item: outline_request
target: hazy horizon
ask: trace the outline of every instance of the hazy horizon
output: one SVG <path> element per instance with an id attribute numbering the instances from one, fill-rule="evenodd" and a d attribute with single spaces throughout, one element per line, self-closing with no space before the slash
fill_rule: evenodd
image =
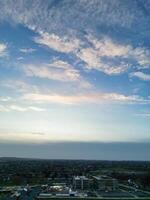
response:
<path id="1" fill-rule="evenodd" d="M 4 142 L 6 143 L 0 143 L 0 157 L 12 157 L 25 158 L 52 159 L 66 159 L 79 160 L 77 159 L 86 160 L 100 160 L 133 161 L 150 161 L 149 153 L 150 151 L 150 143 L 148 142 L 140 142 L 136 143 L 132 142 L 111 142 L 107 143 L 95 142 L 55 142 L 39 144 L 20 143 L 8 143 Z"/>

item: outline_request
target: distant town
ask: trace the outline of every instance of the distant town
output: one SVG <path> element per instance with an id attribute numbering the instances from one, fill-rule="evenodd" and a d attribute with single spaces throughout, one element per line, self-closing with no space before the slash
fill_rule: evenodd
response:
<path id="1" fill-rule="evenodd" d="M 0 158 L 0 199 L 13 200 L 20 200 L 61 199 L 71 199 L 69 198 L 78 199 L 150 199 L 150 162 L 142 162 L 120 161 L 102 161 L 68 160 L 46 160 L 30 159 L 8 158 Z"/>

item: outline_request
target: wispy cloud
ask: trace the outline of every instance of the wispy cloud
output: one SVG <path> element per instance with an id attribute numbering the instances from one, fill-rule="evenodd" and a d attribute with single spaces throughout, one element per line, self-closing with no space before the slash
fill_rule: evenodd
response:
<path id="1" fill-rule="evenodd" d="M 26 65 L 24 68 L 24 70 L 27 76 L 35 76 L 37 77 L 50 79 L 62 81 L 77 81 L 80 77 L 79 71 L 75 69 L 70 65 L 66 62 L 60 61 L 62 62 L 56 62 L 49 64 L 51 65 L 46 64 L 36 65 Z"/>
<path id="2" fill-rule="evenodd" d="M 106 32 L 107 37 L 99 38 L 97 37 L 102 35 L 98 27 L 103 27 L 105 23 L 111 29 L 118 29 L 118 26 L 122 28 L 127 28 L 129 32 L 135 30 L 135 26 L 139 30 L 139 24 L 145 25 L 145 30 L 148 30 L 147 16 L 141 10 L 138 3 L 134 2 L 131 10 L 131 4 L 114 0 L 110 1 L 93 1 L 95 2 L 87 1 L 77 1 L 72 4 L 63 1 L 56 4 L 50 1 L 43 5 L 42 0 L 34 1 L 29 2 L 31 3 L 24 1 L 17 1 L 17 7 L 13 1 L 8 3 L 1 2 L 0 7 L 1 11 L 0 20 L 7 20 L 22 24 L 40 35 L 34 38 L 34 41 L 39 44 L 44 45 L 56 51 L 68 54 L 73 53 L 79 59 L 84 62 L 85 66 L 89 69 L 93 69 L 104 72 L 109 75 L 116 75 L 127 71 L 131 67 L 138 64 L 143 68 L 149 67 L 150 61 L 150 54 L 149 50 L 141 46 L 131 45 L 129 40 L 127 45 L 127 39 L 125 43 L 126 44 L 118 42 L 112 40 L 109 33 L 110 31 Z M 142 7 L 146 8 L 149 7 L 148 3 L 144 2 Z M 140 27 L 140 31 L 144 34 L 148 35 L 148 31 L 144 32 Z M 24 48 L 22 51 L 25 52 L 31 51 Z M 89 46 L 86 44 L 88 39 Z M 69 9 L 69 13 L 65 11 Z M 94 33 L 93 35 L 87 33 Z M 122 30 L 126 32 L 126 29 Z M 81 31 L 85 29 L 85 32 Z M 133 28 L 134 23 L 134 30 Z"/>
<path id="3" fill-rule="evenodd" d="M 128 64 L 123 62 L 123 61 L 119 64 L 114 64 L 114 65 L 102 60 L 103 57 L 109 57 L 113 58 L 117 57 L 122 56 L 126 57 L 130 49 L 130 47 L 117 44 L 115 44 L 112 40 L 108 38 L 109 39 L 98 40 L 90 35 L 86 37 L 92 45 L 92 46 L 86 48 L 82 47 L 84 43 L 84 47 L 87 44 L 85 43 L 79 39 L 68 39 L 66 36 L 66 39 L 65 39 L 53 34 L 51 35 L 47 33 L 42 33 L 40 37 L 34 39 L 35 42 L 46 45 L 48 47 L 63 53 L 71 53 L 84 62 L 86 67 L 89 69 L 95 69 L 103 72 L 110 75 L 113 74 L 119 74 L 127 70 L 129 66 Z"/>
<path id="4" fill-rule="evenodd" d="M 32 106 L 27 106 L 13 105 L 0 105 L 0 112 L 9 112 L 13 111 L 22 112 L 32 111 L 41 112 L 46 110 L 43 108 Z"/>
<path id="5" fill-rule="evenodd" d="M 142 80 L 146 81 L 150 81 L 150 74 L 148 74 L 138 71 L 132 73 L 131 72 L 130 77 L 136 77 Z"/>
<path id="6" fill-rule="evenodd" d="M 30 48 L 24 48 L 20 49 L 20 52 L 25 53 L 31 53 L 36 51 L 36 49 Z"/>
<path id="7" fill-rule="evenodd" d="M 0 57 L 2 57 L 6 55 L 7 51 L 7 45 L 3 43 L 0 43 Z"/>
<path id="8" fill-rule="evenodd" d="M 0 133 L 0 140 L 4 142 L 8 141 L 11 142 L 16 142 L 27 143 L 25 142 L 34 143 L 41 143 L 45 142 L 50 141 L 49 136 L 48 134 L 35 132 L 30 132 L 32 133 L 26 132 L 19 132 L 19 133 L 15 131 L 8 132 L 6 131 L 2 131 L 2 133 Z"/>
<path id="9" fill-rule="evenodd" d="M 34 39 L 35 42 L 46 46 L 60 52 L 67 53 L 74 52 L 78 47 L 79 49 L 79 45 L 80 41 L 78 39 L 70 38 L 66 37 L 62 38 L 57 35 L 53 34 L 51 34 L 40 32 L 40 36 L 35 38 Z"/>
<path id="10" fill-rule="evenodd" d="M 13 90 L 14 91 L 16 91 L 17 88 L 17 92 L 20 93 L 25 93 L 30 91 L 39 92 L 39 87 L 35 86 L 37 85 L 31 84 L 20 79 L 15 80 L 11 79 L 13 80 L 9 79 L 4 80 L 6 81 L 0 81 L 2 87 Z"/>
<path id="11" fill-rule="evenodd" d="M 23 56 L 17 58 L 17 60 L 20 60 L 18 61 L 25 59 L 22 57 Z"/>
<path id="12" fill-rule="evenodd" d="M 9 112 L 9 109 L 5 106 L 4 105 L 0 105 L 0 112 Z"/>
<path id="13" fill-rule="evenodd" d="M 85 63 L 85 67 L 90 70 L 94 69 L 95 70 L 101 71 L 109 75 L 116 75 L 125 72 L 129 68 L 129 64 L 122 62 L 118 65 L 119 64 L 113 64 L 113 62 L 105 62 L 102 60 L 101 53 L 95 50 L 96 49 L 89 48 L 85 48 L 87 49 L 81 49 L 81 51 L 76 55 Z"/>
<path id="14" fill-rule="evenodd" d="M 72 65 L 67 62 L 60 60 L 59 60 L 52 61 L 54 62 L 39 65 L 31 64 L 25 65 L 23 68 L 23 69 L 27 76 L 32 77 L 32 76 L 54 80 L 65 82 L 76 82 L 80 87 L 85 88 L 90 88 L 91 86 L 91 84 L 82 77 L 79 70 L 78 70 Z"/>
<path id="15" fill-rule="evenodd" d="M 87 48 L 81 48 L 81 49 L 77 54 L 78 57 L 85 62 L 88 69 L 95 69 L 103 72 L 110 75 L 123 73 L 133 66 L 133 61 L 134 63 L 136 62 L 138 66 L 139 65 L 144 68 L 149 67 L 150 61 L 150 57 L 149 59 L 150 52 L 146 49 L 143 47 L 139 47 L 133 48 L 132 45 L 128 44 L 123 44 L 115 42 L 110 38 L 106 37 L 99 39 L 99 40 L 91 35 L 87 36 L 88 41 L 93 45 Z"/>
<path id="16" fill-rule="evenodd" d="M 0 101 L 5 102 L 12 100 L 12 98 L 7 96 L 6 97 L 4 96 L 0 96 Z"/>
<path id="17" fill-rule="evenodd" d="M 25 100 L 38 102 L 39 103 L 56 103 L 61 104 L 72 105 L 86 103 L 122 103 L 126 104 L 131 103 L 139 103 L 137 104 L 144 103 L 150 103 L 150 100 L 148 99 L 143 99 L 142 97 L 136 96 L 127 96 L 122 94 L 116 93 L 94 93 L 71 95 L 50 94 L 34 93 L 27 93 L 29 94 L 24 94 L 22 98 Z"/>
<path id="18" fill-rule="evenodd" d="M 25 1 L 21 1 L 17 0 L 17 4 L 14 0 L 12 1 L 4 1 L 0 1 L 0 5 L 1 11 L 0 19 L 3 20 L 15 21 L 15 23 L 21 23 L 35 30 L 48 30 L 48 32 L 56 31 L 56 28 L 58 31 L 67 32 L 68 30 L 68 23 L 72 30 L 75 26 L 78 31 L 81 30 L 81 26 L 84 30 L 87 29 L 92 29 L 96 30 L 96 28 L 102 25 L 107 24 L 107 26 L 118 26 L 126 28 L 130 28 L 133 24 L 136 25 L 141 24 L 147 22 L 147 16 L 144 15 L 144 12 L 141 11 L 136 1 L 131 3 L 129 2 L 124 2 L 116 0 L 108 1 L 109 0 L 104 1 L 96 0 L 97 1 L 81 0 L 71 3 L 67 1 L 63 1 L 57 2 L 55 7 L 55 1 L 48 1 L 43 6 L 43 1 L 41 0 L 27 2 Z M 149 8 L 149 4 L 146 0 L 143 3 L 143 8 Z"/>
<path id="19" fill-rule="evenodd" d="M 65 39 L 57 35 L 45 33 L 40 33 L 41 35 L 37 38 L 34 39 L 35 42 L 45 45 L 50 48 L 60 52 L 66 53 L 66 54 L 70 53 L 75 55 L 77 59 L 80 59 L 84 63 L 86 68 L 90 70 L 94 69 L 100 71 L 101 71 L 109 75 L 116 75 L 125 72 L 134 65 L 132 64 L 135 63 L 142 68 L 148 68 L 150 63 L 150 51 L 147 49 L 143 47 L 134 47 L 130 44 L 125 44 L 114 41 L 110 38 L 108 37 L 103 37 L 99 39 L 90 34 L 85 36 L 83 42 L 81 39 L 77 38 L 72 38 L 70 39 L 66 37 Z M 87 44 L 87 39 L 88 41 L 88 47 Z"/>

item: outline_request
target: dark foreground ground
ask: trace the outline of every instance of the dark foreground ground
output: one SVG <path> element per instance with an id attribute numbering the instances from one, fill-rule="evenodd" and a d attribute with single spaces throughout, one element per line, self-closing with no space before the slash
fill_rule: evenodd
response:
<path id="1" fill-rule="evenodd" d="M 91 197 L 84 197 L 84 199 L 114 199 L 125 199 L 123 200 L 132 199 L 150 199 L 150 162 L 114 161 L 99 161 L 77 160 L 50 160 L 30 159 L 8 158 L 0 158 L 0 200 L 31 200 L 42 199 L 38 197 L 42 189 L 41 185 L 46 184 L 50 185 L 54 182 L 64 182 L 68 185 L 72 185 L 72 176 L 78 176 L 83 175 L 88 177 L 93 176 L 99 176 L 104 175 L 109 176 L 118 180 L 119 184 L 118 190 L 111 192 L 99 191 L 95 191 L 95 196 Z M 12 195 L 14 191 L 16 186 L 24 187 L 28 187 L 32 188 L 29 193 L 22 191 L 19 193 L 22 194 L 18 197 Z M 44 200 L 49 199 L 53 200 L 56 199 L 75 199 L 73 200 L 83 199 L 83 197 L 52 197 L 48 198 L 44 198 Z M 14 187 L 11 192 L 6 193 L 2 191 L 10 187 Z M 90 188 L 92 192 L 94 188 Z"/>

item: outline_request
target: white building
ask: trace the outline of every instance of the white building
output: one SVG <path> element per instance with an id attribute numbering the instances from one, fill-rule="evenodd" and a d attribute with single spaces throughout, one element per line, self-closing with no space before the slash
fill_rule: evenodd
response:
<path id="1" fill-rule="evenodd" d="M 74 177 L 73 178 L 73 187 L 75 190 L 79 189 L 80 190 L 84 190 L 89 189 L 90 185 L 90 181 L 92 180 L 84 176 L 76 176 Z"/>

